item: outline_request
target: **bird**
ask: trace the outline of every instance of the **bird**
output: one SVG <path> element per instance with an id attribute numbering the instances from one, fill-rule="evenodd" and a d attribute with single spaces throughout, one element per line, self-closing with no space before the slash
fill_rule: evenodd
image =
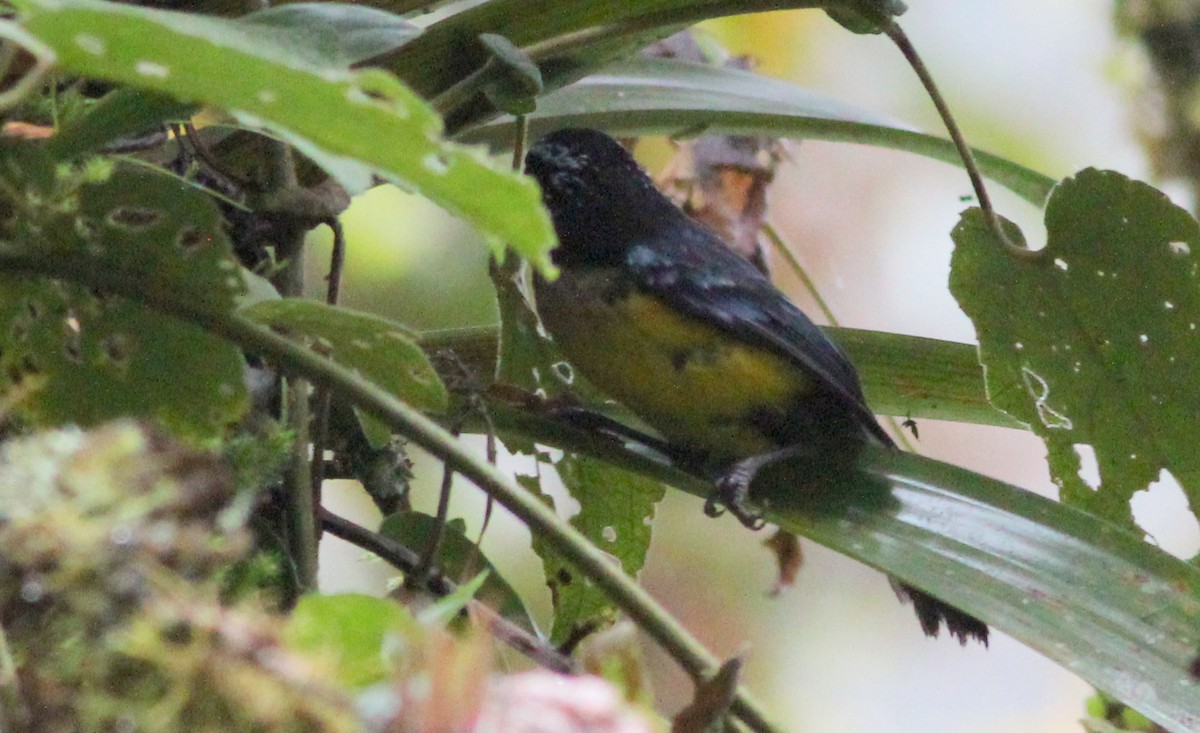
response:
<path id="1" fill-rule="evenodd" d="M 668 199 L 622 145 L 599 130 L 570 127 L 549 133 L 529 148 L 523 170 L 537 181 L 560 243 L 550 255 L 559 272 L 557 279 L 534 276 L 534 295 L 541 322 L 572 366 L 597 388 L 620 403 L 660 434 L 683 462 L 715 481 L 705 511 L 713 516 L 726 509 L 749 527 L 760 528 L 763 516 L 750 499 L 750 484 L 762 469 L 790 458 L 850 454 L 870 443 L 896 447 L 866 404 L 857 373 L 847 355 L 758 269 Z M 987 643 L 988 627 L 980 620 L 920 590 L 893 580 L 897 595 L 912 602 L 925 634 L 935 637 L 943 626 L 964 645 L 971 638 Z"/>

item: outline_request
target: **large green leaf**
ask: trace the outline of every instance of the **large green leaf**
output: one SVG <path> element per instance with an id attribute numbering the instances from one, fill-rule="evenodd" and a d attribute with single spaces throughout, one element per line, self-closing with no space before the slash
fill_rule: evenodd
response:
<path id="1" fill-rule="evenodd" d="M 261 29 L 237 21 L 152 10 L 96 0 L 16 0 L 22 27 L 54 50 L 60 67 L 72 73 L 120 82 L 171 95 L 181 100 L 215 105 L 231 111 L 244 125 L 262 128 L 290 142 L 333 173 L 352 192 L 370 185 L 372 171 L 423 195 L 468 220 L 496 242 L 504 242 L 538 265 L 548 266 L 548 252 L 555 240 L 536 185 L 476 150 L 442 141 L 440 121 L 435 113 L 395 78 L 377 69 L 358 71 L 333 69 L 313 64 L 292 48 L 266 40 Z"/>
<path id="2" fill-rule="evenodd" d="M 496 113 L 481 96 L 483 79 L 476 74 L 488 63 L 488 52 L 478 39 L 483 33 L 499 34 L 526 51 L 540 67 L 548 89 L 553 89 L 576 80 L 611 60 L 631 54 L 637 48 L 701 20 L 716 17 L 789 8 L 834 8 L 838 20 L 857 31 L 874 32 L 876 24 L 904 11 L 904 5 L 896 0 L 653 0 L 578 0 L 566 4 L 555 0 L 489 0 L 450 10 L 431 23 L 424 34 L 381 61 L 421 94 L 434 100 L 440 96 L 451 129 L 492 116 Z M 482 84 L 461 83 L 469 78 Z"/>
<path id="3" fill-rule="evenodd" d="M 53 425 L 67 422 L 90 425 L 126 415 L 155 419 L 183 434 L 204 438 L 217 436 L 249 407 L 243 380 L 244 359 L 236 348 L 192 325 L 146 310 L 127 300 L 105 296 L 79 285 L 5 274 L 0 280 L 0 382 L 6 389 L 22 381 L 33 389 L 15 405 L 18 413 L 38 424 Z M 24 198 L 5 202 L 19 211 L 9 243 L 32 257 L 64 261 L 86 256 L 92 267 L 120 271 L 150 292 L 166 293 L 206 310 L 228 309 L 245 288 L 211 200 L 167 175 L 124 168 L 89 172 L 54 170 L 52 161 L 9 153 L 2 172 L 6 190 L 22 192 Z"/>
<path id="4" fill-rule="evenodd" d="M 409 610 L 395 601 L 358 594 L 320 595 L 311 594 L 301 598 L 287 619 L 283 635 L 289 646 L 322 659 L 332 666 L 339 682 L 353 688 L 363 688 L 391 677 L 405 660 L 390 658 L 421 639 L 424 632 Z"/>
<path id="5" fill-rule="evenodd" d="M 872 446 L 865 451 L 856 470 L 824 475 L 810 467 L 792 465 L 755 483 L 755 496 L 768 502 L 767 520 L 922 588 L 993 625 L 1130 705 L 1173 732 L 1192 733 L 1200 703 L 1200 685 L 1187 670 L 1200 648 L 1200 569 L 1143 541 L 1140 537 L 1088 513 L 986 477 L 927 458 Z M 618 443 L 568 429 L 526 432 L 527 437 L 571 451 L 592 455 L 704 498 L 713 485 L 630 451 Z"/>
<path id="6" fill-rule="evenodd" d="M 608 65 L 597 73 L 539 99 L 537 111 L 529 117 L 531 134 L 536 137 L 562 127 L 593 127 L 624 135 L 710 132 L 732 134 L 757 134 L 858 143 L 908 151 L 960 166 L 961 160 L 951 141 L 914 131 L 890 119 L 855 108 L 822 94 L 782 81 L 735 69 L 714 67 L 665 59 L 632 59 Z M 1040 207 L 1056 181 L 1001 157 L 981 151 L 974 151 L 982 173 Z M 506 116 L 465 132 L 460 137 L 470 141 L 485 141 L 500 148 L 512 139 L 512 119 Z"/>
<path id="7" fill-rule="evenodd" d="M 820 488 L 784 481 L 770 487 L 771 519 L 784 527 L 896 576 L 982 618 L 1173 731 L 1194 731 L 1200 704 L 1200 686 L 1187 671 L 1200 646 L 1200 570 L 1148 544 L 1138 536 L 1081 511 L 964 470 L 910 454 L 872 448 L 864 464 L 867 473 L 836 477 Z"/>
<path id="8" fill-rule="evenodd" d="M 420 34 L 419 28 L 396 15 L 366 6 L 341 3 L 300 2 L 266 8 L 240 17 L 242 23 L 257 26 L 267 32 L 268 42 L 284 43 L 317 64 L 334 68 L 344 68 L 395 49 Z"/>
<path id="9" fill-rule="evenodd" d="M 1087 169 L 1056 187 L 1046 210 L 1047 246 L 1038 252 L 1008 249 L 997 242 L 978 210 L 967 213 L 955 232 L 956 248 L 952 264 L 951 290 L 977 327 L 992 402 L 1026 424 L 1047 442 L 1054 478 L 1063 488 L 1063 498 L 1119 522 L 1133 522 L 1128 500 L 1167 470 L 1181 483 L 1194 510 L 1200 507 L 1200 454 L 1195 445 L 1200 420 L 1200 339 L 1196 338 L 1200 324 L 1200 225 L 1156 189 L 1117 173 Z M 1093 445 L 1102 483 L 1095 491 L 1079 477 L 1078 444 Z"/>

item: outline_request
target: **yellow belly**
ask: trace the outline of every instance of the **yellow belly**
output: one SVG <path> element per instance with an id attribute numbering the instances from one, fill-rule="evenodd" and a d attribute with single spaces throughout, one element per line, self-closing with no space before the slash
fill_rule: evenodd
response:
<path id="1" fill-rule="evenodd" d="M 789 361 L 772 352 L 735 340 L 728 333 L 670 309 L 656 298 L 635 289 L 614 296 L 614 276 L 594 272 L 584 277 L 565 273 L 555 284 L 538 283 L 537 298 L 542 320 L 571 363 L 592 383 L 627 407 L 673 442 L 704 450 L 716 457 L 741 457 L 768 451 L 778 446 L 762 429 L 755 417 L 765 411 L 784 412 L 813 388 L 810 379 Z"/>

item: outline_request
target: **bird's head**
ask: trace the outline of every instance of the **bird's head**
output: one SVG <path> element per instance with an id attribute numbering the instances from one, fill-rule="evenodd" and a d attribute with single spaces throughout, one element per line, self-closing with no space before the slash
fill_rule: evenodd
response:
<path id="1" fill-rule="evenodd" d="M 526 172 L 540 183 L 545 204 L 551 215 L 561 244 L 554 254 L 554 261 L 559 265 L 613 263 L 623 257 L 627 250 L 665 224 L 675 221 L 682 213 L 661 193 L 625 148 L 604 133 L 590 129 L 564 129 L 546 135 L 534 144 L 526 157 Z"/>

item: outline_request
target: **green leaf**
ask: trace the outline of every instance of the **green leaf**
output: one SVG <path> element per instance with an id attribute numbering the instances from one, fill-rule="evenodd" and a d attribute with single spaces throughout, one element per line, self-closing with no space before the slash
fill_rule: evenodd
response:
<path id="1" fill-rule="evenodd" d="M 9 389 L 26 380 L 34 390 L 16 405 L 17 412 L 38 425 L 69 423 L 92 425 L 124 415 L 155 419 L 179 433 L 198 438 L 216 437 L 249 408 L 243 378 L 244 360 L 237 349 L 193 325 L 146 310 L 131 301 L 101 295 L 81 286 L 14 275 L 0 277 L 0 378 Z M 229 309 L 244 287 L 212 203 L 205 196 L 165 175 L 120 167 L 107 180 L 95 181 L 96 173 L 61 170 L 52 184 L 46 171 L 49 161 L 10 156 L 2 174 L 7 185 L 26 194 L 25 201 L 12 202 L 19 210 L 11 243 L 39 257 L 59 259 L 88 258 L 89 266 L 123 273 L 142 282 L 148 290 L 195 303 L 200 310 Z"/>
<path id="2" fill-rule="evenodd" d="M 793 0 L 785 2 L 770 0 L 730 0 L 722 3 L 709 0 L 577 0 L 568 4 L 553 0 L 494 0 L 464 5 L 458 12 L 450 11 L 427 28 L 425 33 L 385 60 L 385 64 L 425 97 L 434 98 L 484 66 L 488 54 L 477 40 L 482 33 L 500 34 L 516 46 L 526 49 L 541 68 L 548 88 L 554 89 L 589 73 L 602 64 L 627 54 L 657 38 L 663 38 L 681 28 L 709 18 L 785 8 L 833 8 L 849 20 L 853 15 L 875 19 L 903 5 L 892 0 Z"/>
<path id="3" fill-rule="evenodd" d="M 437 373 L 407 328 L 383 317 L 303 299 L 262 300 L 242 310 L 242 314 L 258 322 L 305 338 L 334 361 L 358 372 L 395 396 L 422 410 L 433 412 L 445 412 L 448 400 L 446 390 Z M 387 442 L 390 432 L 381 422 L 355 410 L 373 447 L 378 447 Z"/>
<path id="4" fill-rule="evenodd" d="M 548 252 L 556 239 L 535 184 L 475 149 L 447 143 L 440 138 L 441 122 L 432 110 L 393 77 L 377 69 L 355 71 L 320 68 L 283 46 L 267 42 L 237 21 L 152 10 L 96 0 L 17 0 L 22 27 L 55 50 L 59 67 L 68 72 L 124 83 L 172 95 L 183 101 L 211 104 L 230 110 L 244 125 L 264 129 L 297 146 L 304 154 L 328 168 L 352 193 L 370 183 L 370 170 L 424 196 L 473 223 L 498 247 L 501 241 L 543 269 L 550 270 Z"/>
<path id="5" fill-rule="evenodd" d="M 484 570 L 457 587 L 453 592 L 439 599 L 421 612 L 419 622 L 428 625 L 446 625 L 452 622 L 468 605 L 474 599 L 490 576 L 490 571 Z"/>
<path id="6" fill-rule="evenodd" d="M 467 598 L 475 597 L 495 610 L 503 617 L 536 635 L 536 626 L 522 600 L 510 584 L 504 579 L 491 562 L 464 533 L 461 524 L 451 521 L 444 529 L 441 550 L 436 562 L 441 573 L 452 580 L 474 575 L 477 579 L 482 570 L 487 573 L 486 579 Z M 379 528 L 380 534 L 396 541 L 418 553 L 422 553 L 434 537 L 437 518 L 416 512 L 396 513 L 385 518 Z"/>
<path id="7" fill-rule="evenodd" d="M 635 577 L 642 567 L 651 537 L 651 524 L 655 506 L 664 496 L 664 488 L 658 482 L 624 471 L 591 458 L 569 454 L 555 465 L 558 473 L 571 496 L 580 503 L 581 509 L 569 522 L 597 546 L 617 559 L 626 573 Z M 535 536 L 533 548 L 542 558 L 555 609 L 555 618 L 551 636 L 552 643 L 559 645 L 609 624 L 616 618 L 616 608 L 599 590 Z"/>
<path id="8" fill-rule="evenodd" d="M 46 143 L 49 154 L 59 160 L 67 161 L 100 151 L 107 144 L 120 138 L 138 135 L 161 127 L 165 122 L 189 118 L 193 107 L 164 94 L 129 88 L 120 88 L 107 94 L 88 112 L 64 124 Z"/>
<path id="9" fill-rule="evenodd" d="M 301 598 L 287 620 L 283 635 L 286 642 L 297 649 L 325 658 L 334 666 L 339 682 L 354 688 L 362 688 L 387 679 L 393 668 L 388 653 L 398 646 L 410 645 L 422 636 L 421 628 L 408 610 L 394 601 L 356 594 L 339 595 L 307 595 Z"/>
<path id="10" fill-rule="evenodd" d="M 421 33 L 420 28 L 397 15 L 372 7 L 340 3 L 301 2 L 266 8 L 240 17 L 239 22 L 262 28 L 269 40 L 289 47 L 317 65 L 333 68 L 343 68 L 392 51 Z"/>
<path id="11" fill-rule="evenodd" d="M 488 64 L 493 67 L 492 74 L 493 80 L 484 87 L 484 94 L 496 108 L 511 114 L 528 114 L 536 108 L 535 98 L 543 92 L 544 84 L 539 68 L 526 53 L 500 35 L 485 33 L 478 38 L 491 54 Z"/>
<path id="12" fill-rule="evenodd" d="M 1083 511 L 948 464 L 880 447 L 865 448 L 856 470 L 821 474 L 817 467 L 799 462 L 764 475 L 755 484 L 755 496 L 767 501 L 767 520 L 930 592 L 1007 633 L 1176 733 L 1191 733 L 1200 704 L 1200 685 L 1188 671 L 1200 648 L 1200 569 L 1143 541 L 1141 537 Z M 641 476 L 661 480 L 703 499 L 712 491 L 712 484 L 596 438 L 563 431 L 561 441 L 539 435 L 539 441 L 573 452 L 590 452 Z"/>
<path id="13" fill-rule="evenodd" d="M 1153 188 L 1116 173 L 1089 169 L 1065 181 L 1053 192 L 1046 211 L 1047 247 L 1035 253 L 1009 251 L 996 242 L 979 210 L 968 211 L 954 233 L 956 248 L 952 264 L 951 290 L 977 327 L 990 396 L 994 404 L 1025 423 L 1046 441 L 1056 481 L 1063 487 L 1063 499 L 1121 523 L 1132 524 L 1128 500 L 1167 470 L 1181 483 L 1193 508 L 1200 507 L 1200 454 L 1195 447 L 1200 389 L 1200 339 L 1200 292 L 1197 278 L 1200 231 L 1195 219 Z M 1102 484 L 1094 491 L 1078 477 L 1077 443 L 1094 446 Z"/>
<path id="14" fill-rule="evenodd" d="M 1169 730 L 1184 733 L 1194 729 L 1196 711 L 1200 709 L 1200 684 L 1187 671 L 1200 646 L 1200 570 L 1143 541 L 1141 537 L 1077 509 L 952 466 L 910 454 L 871 447 L 862 463 L 865 471 L 813 480 L 777 480 L 760 488 L 770 503 L 769 519 L 783 527 L 885 571 L 979 617 L 1128 704 Z M 693 494 L 708 489 L 705 482 L 690 483 Z"/>
<path id="15" fill-rule="evenodd" d="M 531 138 L 565 127 L 589 127 L 603 129 L 615 135 L 716 133 L 779 136 L 857 143 L 907 151 L 959 166 L 962 162 L 951 141 L 916 132 L 891 119 L 852 107 L 835 99 L 780 80 L 772 79 L 737 69 L 714 67 L 665 59 L 632 59 L 611 64 L 589 77 L 538 99 L 538 110 L 529 117 Z M 1053 179 L 1000 157 L 976 149 L 975 155 L 983 173 L 1037 206 L 1041 206 L 1055 183 Z M 513 119 L 504 117 L 463 133 L 463 140 L 486 142 L 498 148 L 512 143 Z"/>

